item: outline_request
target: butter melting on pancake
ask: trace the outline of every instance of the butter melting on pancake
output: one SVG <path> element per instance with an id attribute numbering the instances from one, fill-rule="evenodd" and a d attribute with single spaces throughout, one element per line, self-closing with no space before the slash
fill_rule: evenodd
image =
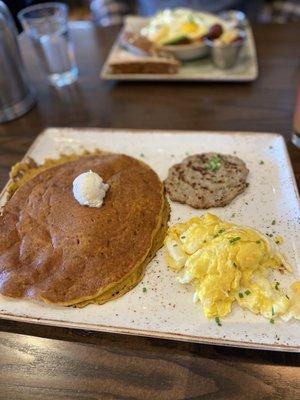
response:
<path id="1" fill-rule="evenodd" d="M 76 160 L 46 169 L 24 183 L 15 192 L 5 206 L 0 221 L 0 293 L 9 297 L 41 299 L 46 302 L 64 305 L 84 304 L 96 298 L 99 303 L 109 300 L 121 290 L 126 291 L 132 287 L 142 278 L 146 264 L 162 244 L 169 212 L 164 195 L 163 186 L 155 172 L 145 164 L 131 157 L 115 154 L 88 155 Z M 90 169 L 101 176 L 109 185 L 110 189 L 107 193 L 104 205 L 98 209 L 80 206 L 74 198 L 72 192 L 72 181 L 82 172 Z"/>

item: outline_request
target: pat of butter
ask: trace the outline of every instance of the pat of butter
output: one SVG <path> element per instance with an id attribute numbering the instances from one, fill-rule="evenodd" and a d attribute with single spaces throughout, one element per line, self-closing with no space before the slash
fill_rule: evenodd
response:
<path id="1" fill-rule="evenodd" d="M 74 179 L 73 184 L 73 193 L 74 197 L 80 205 L 91 207 L 99 208 L 102 206 L 104 198 L 108 189 L 109 189 L 109 185 L 103 182 L 103 179 L 96 173 L 90 170 L 81 174 Z"/>

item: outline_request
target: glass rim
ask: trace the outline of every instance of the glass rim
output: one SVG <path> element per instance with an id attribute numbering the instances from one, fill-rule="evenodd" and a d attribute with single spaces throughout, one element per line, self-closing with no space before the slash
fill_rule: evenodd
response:
<path id="1" fill-rule="evenodd" d="M 42 20 L 48 17 L 43 16 L 41 17 L 31 17 L 27 15 L 26 14 L 31 12 L 49 8 L 56 8 L 68 12 L 69 8 L 65 3 L 59 2 L 45 2 L 47 3 L 42 3 L 26 7 L 17 13 L 17 16 L 20 21 L 23 20 L 33 20 L 37 21 L 38 20 Z"/>

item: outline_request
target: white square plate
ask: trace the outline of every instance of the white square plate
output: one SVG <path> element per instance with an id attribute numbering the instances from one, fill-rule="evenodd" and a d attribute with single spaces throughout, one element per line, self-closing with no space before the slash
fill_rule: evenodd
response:
<path id="1" fill-rule="evenodd" d="M 45 130 L 35 141 L 27 154 L 40 164 L 47 158 L 56 158 L 62 153 L 71 153 L 99 148 L 115 152 L 121 152 L 141 159 L 146 162 L 164 179 L 170 166 L 182 160 L 188 154 L 211 151 L 236 154 L 245 161 L 250 171 L 249 178 L 249 187 L 228 206 L 209 210 L 222 218 L 257 228 L 261 231 L 282 235 L 285 239 L 281 251 L 294 268 L 295 276 L 300 279 L 300 258 L 299 245 L 300 241 L 299 222 L 300 217 L 299 198 L 290 162 L 283 138 L 277 134 L 203 132 L 135 131 L 99 129 L 56 129 Z M 175 274 L 167 267 L 164 257 L 164 249 L 161 249 L 148 267 L 143 281 L 132 290 L 121 298 L 102 305 L 90 305 L 82 309 L 52 306 L 35 302 L 9 299 L 0 295 L 0 317 L 57 326 L 141 335 L 214 344 L 289 351 L 300 350 L 300 322 L 295 320 L 285 323 L 278 321 L 272 325 L 265 319 L 235 307 L 232 313 L 223 321 L 220 328 L 214 321 L 205 319 L 200 306 L 193 303 L 191 289 L 178 283 L 175 279 Z M 194 215 L 201 215 L 204 211 L 192 209 L 188 206 L 171 202 L 171 223 L 186 220 Z M 295 278 L 291 276 L 279 276 L 283 286 L 287 286 Z M 0 200 L 0 205 L 5 203 L 5 189 Z M 276 225 L 271 225 L 272 219 L 276 219 Z"/>
<path id="2" fill-rule="evenodd" d="M 258 75 L 258 69 L 255 42 L 250 24 L 246 29 L 247 39 L 241 52 L 237 63 L 232 69 L 222 70 L 215 67 L 209 57 L 184 63 L 180 67 L 178 73 L 174 74 L 115 74 L 111 73 L 109 65 L 110 59 L 114 56 L 121 50 L 118 43 L 118 37 L 116 40 L 104 65 L 101 72 L 101 78 L 109 80 L 132 80 L 169 81 L 222 81 L 241 82 L 252 81 L 256 79 Z M 134 16 L 128 16 L 125 20 L 124 28 L 122 29 L 121 34 L 125 30 L 138 30 L 141 26 L 147 22 L 146 18 Z"/>

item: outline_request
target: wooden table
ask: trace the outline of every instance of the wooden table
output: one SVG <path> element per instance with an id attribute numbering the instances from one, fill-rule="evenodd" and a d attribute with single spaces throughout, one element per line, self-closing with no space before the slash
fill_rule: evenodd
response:
<path id="1" fill-rule="evenodd" d="M 300 399 L 300 354 L 255 351 L 99 333 L 18 323 L 0 320 L 0 399 L 151 399 L 232 399 Z M 184 83 L 127 83 L 101 82 L 98 77 L 101 66 L 119 29 L 97 29 L 86 23 L 73 23 L 72 29 L 80 72 L 79 84 L 58 90 L 49 87 L 39 70 L 33 53 L 25 37 L 21 38 L 22 49 L 36 89 L 38 101 L 37 106 L 25 116 L 15 121 L 0 126 L 0 172 L 1 186 L 6 182 L 9 168 L 21 158 L 39 132 L 47 126 L 81 126 L 162 129 L 266 131 L 282 133 L 289 142 L 292 129 L 292 117 L 300 66 L 299 49 L 300 24 L 256 26 L 254 31 L 257 43 L 260 72 L 257 82 L 242 84 Z M 298 184 L 300 183 L 300 151 L 288 144 Z"/>

